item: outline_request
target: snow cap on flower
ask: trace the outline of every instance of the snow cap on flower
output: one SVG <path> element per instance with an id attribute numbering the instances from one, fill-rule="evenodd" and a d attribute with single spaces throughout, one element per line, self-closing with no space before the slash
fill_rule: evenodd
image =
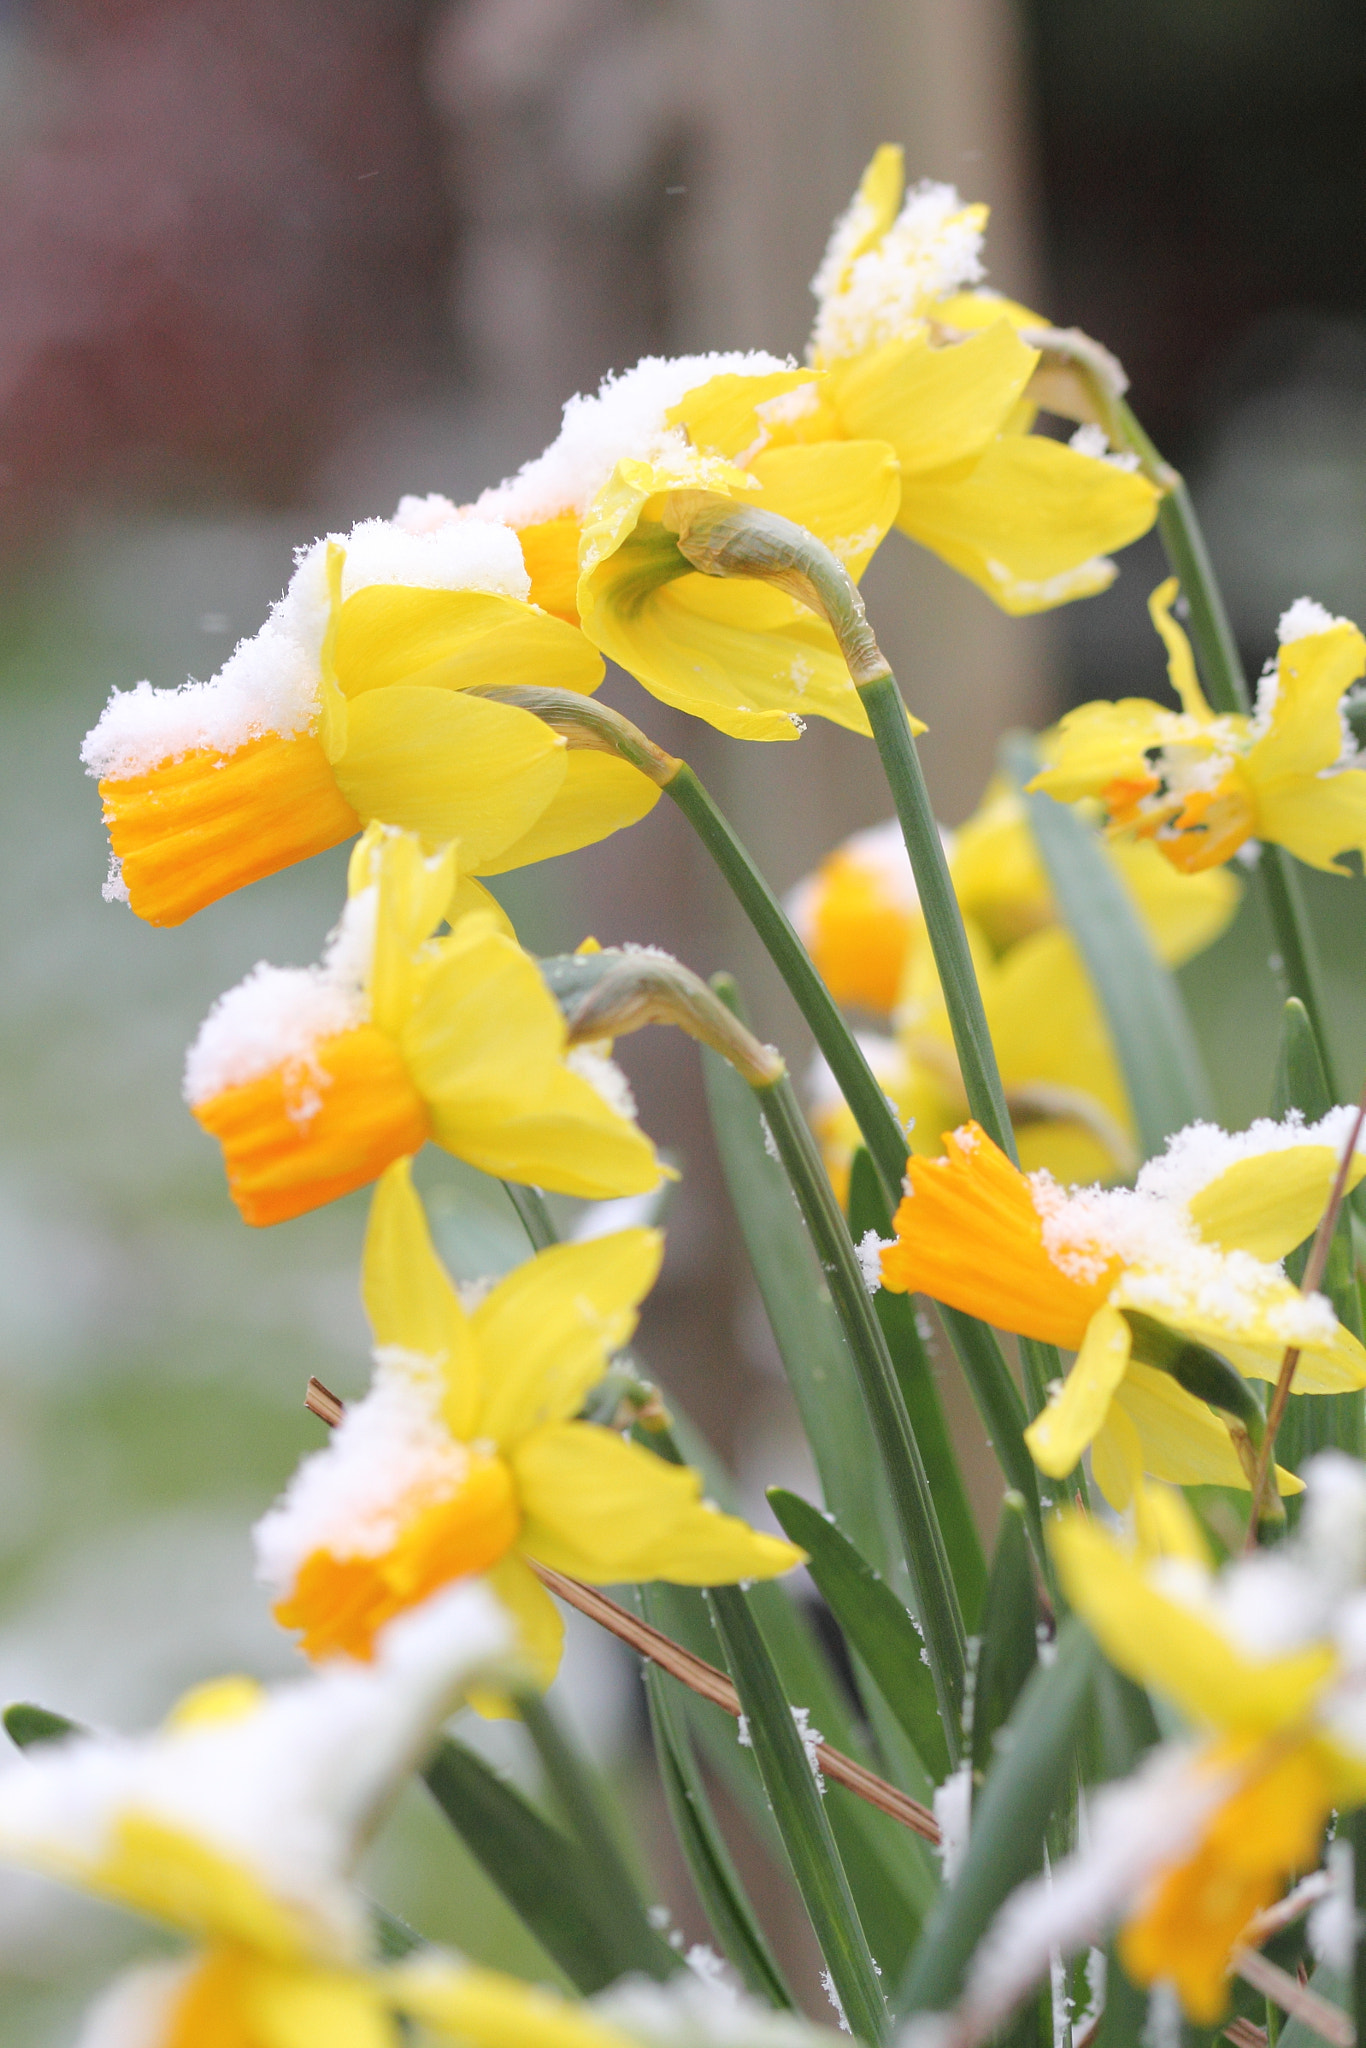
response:
<path id="1" fill-rule="evenodd" d="M 894 180 L 887 174 L 894 162 L 898 190 L 901 170 L 901 151 L 880 149 L 845 215 L 837 222 L 811 288 L 819 303 L 811 347 L 817 360 L 855 356 L 887 342 L 906 338 L 931 317 L 937 303 L 984 279 L 985 271 L 981 258 L 988 208 L 979 204 L 964 205 L 953 186 L 925 179 L 911 189 L 890 221 L 885 208 Z"/>

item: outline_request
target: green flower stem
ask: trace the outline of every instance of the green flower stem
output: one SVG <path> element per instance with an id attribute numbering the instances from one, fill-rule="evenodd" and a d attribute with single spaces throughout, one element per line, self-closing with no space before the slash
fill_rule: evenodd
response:
<path id="1" fill-rule="evenodd" d="M 964 1627 L 951 1569 L 925 1471 L 885 1339 L 840 1210 L 789 1081 L 784 1078 L 754 1090 L 804 1217 L 846 1335 L 892 1498 L 945 1731 L 953 1759 L 957 1761 L 965 1678 Z"/>
<path id="2" fill-rule="evenodd" d="M 597 1898 L 609 1921 L 628 1928 L 638 1925 L 649 1934 L 646 1904 L 605 1811 L 601 1794 L 586 1764 L 567 1739 L 542 1695 L 530 1689 L 516 1695 L 514 1704 L 536 1750 L 550 1790 L 594 1874 Z M 670 1966 L 663 1964 L 656 1974 L 664 1975 Z"/>
<path id="3" fill-rule="evenodd" d="M 887 671 L 859 685 L 859 695 L 867 712 L 903 832 L 952 1029 L 959 1064 L 971 1114 L 1010 1159 L 1018 1163 L 1012 1128 L 963 922 L 905 707 L 892 674 Z"/>
<path id="4" fill-rule="evenodd" d="M 807 1023 L 855 1119 L 893 1207 L 900 1197 L 907 1156 L 907 1140 L 855 1037 L 816 970 L 803 943 L 752 858 L 691 767 L 683 762 L 663 787 L 701 839 L 778 970 Z"/>
<path id="5" fill-rule="evenodd" d="M 1217 714 L 1248 714 L 1252 697 L 1200 524 L 1183 478 L 1164 461 L 1126 403 L 1116 408 L 1117 424 L 1149 475 L 1166 487 L 1158 517 L 1158 529 L 1171 570 L 1179 578 L 1188 608 L 1187 622 L 1208 701 Z M 1257 870 L 1274 936 L 1286 993 L 1302 1001 L 1310 1021 L 1335 1101 L 1340 1100 L 1329 1047 L 1321 972 L 1312 929 L 1293 862 L 1281 847 L 1263 841 Z"/>
<path id="6" fill-rule="evenodd" d="M 888 2014 L 866 1938 L 801 1735 L 770 1654 L 742 1591 L 733 1587 L 717 1587 L 706 1594 L 748 1726 L 748 1738 L 796 1881 L 846 2020 L 855 2037 L 866 2043 L 880 2043 L 888 2033 Z"/>

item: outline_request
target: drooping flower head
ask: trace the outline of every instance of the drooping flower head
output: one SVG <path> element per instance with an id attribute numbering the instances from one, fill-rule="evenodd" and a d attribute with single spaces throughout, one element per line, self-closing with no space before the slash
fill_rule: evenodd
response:
<path id="1" fill-rule="evenodd" d="M 1279 655 L 1260 680 L 1255 713 L 1214 715 L 1202 693 L 1187 636 L 1172 615 L 1178 584 L 1169 578 L 1150 599 L 1150 614 L 1167 647 L 1170 678 L 1183 707 L 1178 713 L 1145 699 L 1093 702 L 1067 715 L 1041 745 L 1047 766 L 1031 785 L 1065 801 L 1098 796 L 1105 804 L 1112 829 L 1150 839 L 1174 867 L 1191 874 L 1225 862 L 1251 839 L 1282 844 L 1301 861 L 1324 870 L 1342 869 L 1342 856 L 1366 854 L 1366 774 L 1343 700 L 1366 671 L 1366 640 L 1355 625 L 1305 598 L 1290 607 L 1279 622 Z"/>
<path id="2" fill-rule="evenodd" d="M 1097 1482 L 1114 1505 L 1126 1505 L 1142 1473 L 1177 1484 L 1212 1483 L 1246 1488 L 1249 1481 L 1227 1433 L 1208 1408 L 1158 1365 L 1145 1362 L 1134 1332 L 1147 1321 L 1217 1354 L 1244 1375 L 1276 1381 L 1287 1346 L 1301 1351 L 1296 1387 L 1311 1394 L 1366 1387 L 1366 1352 L 1319 1294 L 1304 1295 L 1283 1274 L 1279 1261 L 1314 1231 L 1356 1116 L 1344 1107 L 1311 1126 L 1292 1118 L 1230 1136 L 1211 1125 L 1192 1125 L 1142 1168 L 1135 1188 L 1062 1188 L 1045 1173 L 1022 1174 L 974 1123 L 946 1136 L 947 1157 L 909 1160 L 906 1197 L 896 1212 L 897 1241 L 882 1255 L 882 1282 L 895 1290 L 917 1290 L 1013 1332 L 1063 1346 L 1078 1353 L 1062 1389 L 1025 1432 L 1035 1462 L 1052 1477 L 1068 1475 L 1090 1445 Z M 1366 1174 L 1366 1154 L 1357 1152 L 1350 1168 L 1349 1186 Z"/>
<path id="3" fill-rule="evenodd" d="M 368 1666 L 339 1660 L 309 1678 L 266 1691 L 243 1678 L 226 1679 L 189 1693 L 158 1732 L 138 1739 L 73 1736 L 0 1767 L 0 1857 L 112 1899 L 187 1935 L 196 1946 L 184 1960 L 132 1970 L 98 2004 L 82 2037 L 85 2048 L 294 2047 L 308 2039 L 397 2048 L 404 2013 L 478 2048 L 521 2037 L 554 2048 L 624 2048 L 624 2036 L 511 1981 L 431 1953 L 388 1970 L 375 1963 L 368 1909 L 351 1882 L 357 1858 L 409 1771 L 418 1765 L 469 1685 L 502 1673 L 511 1650 L 507 1620 L 487 1589 L 472 1584 L 449 1591 L 385 1631 Z M 563 2014 L 562 2034 L 547 2025 L 554 2011 Z"/>
<path id="4" fill-rule="evenodd" d="M 1097 429 L 1082 429 L 1071 446 L 1028 431 L 1035 415 L 1027 392 L 1041 357 L 1019 332 L 1048 325 L 1026 310 L 980 288 L 986 207 L 962 204 L 952 187 L 926 182 L 905 195 L 902 151 L 886 145 L 875 153 L 848 213 L 837 223 L 813 286 L 819 306 L 808 355 L 816 373 L 802 412 L 794 390 L 786 431 L 815 438 L 823 433 L 890 441 L 902 470 L 899 528 L 970 578 L 1007 611 L 1027 614 L 1103 590 L 1116 574 L 1108 553 L 1145 533 L 1155 519 L 1159 494 L 1126 457 L 1111 457 Z"/>
<path id="5" fill-rule="evenodd" d="M 1138 1555 L 1086 1517 L 1069 1513 L 1052 1525 L 1050 1541 L 1066 1596 L 1118 1669 L 1165 1700 L 1190 1731 L 1150 1753 L 1133 1777 L 1104 1789 L 1090 1804 L 1086 1847 L 1053 1871 L 1049 1885 L 1029 1884 L 1011 1898 L 984 1940 L 969 1977 L 967 2004 L 979 2039 L 1048 1964 L 1048 1953 L 1102 1943 L 1120 1922 L 1119 1957 L 1134 1982 L 1173 1982 L 1192 2021 L 1209 2026 L 1226 2012 L 1232 1953 L 1257 1913 L 1277 1900 L 1289 1879 L 1317 1865 L 1331 1809 L 1344 1813 L 1366 1801 L 1366 1629 L 1366 1467 L 1332 1451 L 1310 1461 L 1303 1518 L 1285 1544 L 1238 1558 L 1216 1573 L 1194 1519 L 1179 1496 L 1165 1496 L 1160 1516 L 1162 1543 Z"/>
<path id="6" fill-rule="evenodd" d="M 549 1249 L 514 1270 L 467 1312 L 435 1253 L 405 1162 L 390 1168 L 376 1191 L 365 1253 L 364 1294 L 376 1341 L 376 1378 L 367 1398 L 349 1408 L 327 1447 L 304 1463 L 286 1495 L 256 1532 L 261 1572 L 278 1596 L 277 1616 L 315 1657 L 341 1650 L 365 1657 L 387 1619 L 452 1579 L 482 1572 L 518 1619 L 523 1647 L 541 1681 L 548 1684 L 558 1665 L 562 1635 L 558 1614 L 527 1560 L 597 1583 L 656 1578 L 701 1585 L 775 1576 L 800 1561 L 800 1552 L 703 1503 L 698 1474 L 653 1456 L 605 1426 L 574 1419 L 634 1327 L 639 1303 L 655 1280 L 662 1248 L 658 1232 L 639 1229 Z"/>
<path id="7" fill-rule="evenodd" d="M 1061 926 L 1020 798 L 995 783 L 972 818 L 944 839 L 1023 1162 L 1066 1180 L 1108 1179 L 1136 1166 L 1130 1107 L 1105 1020 L 1074 942 Z M 915 1153 L 933 1153 L 939 1132 L 967 1113 L 950 1025 L 900 829 L 893 821 L 847 839 L 793 894 L 788 910 L 837 1000 L 890 1019 L 895 1036 L 870 1036 L 866 1042 L 882 1084 L 896 1105 Z M 1119 842 L 1110 853 L 1160 959 L 1176 967 L 1212 941 L 1232 918 L 1240 890 L 1227 872 L 1180 876 L 1150 846 Z M 841 1177 L 858 1140 L 857 1127 L 833 1082 L 820 1077 L 813 1116 L 829 1165 Z"/>
<path id="8" fill-rule="evenodd" d="M 529 602 L 530 582 L 515 533 L 491 521 L 453 518 L 427 529 L 374 519 L 302 551 L 290 587 L 257 635 L 241 643 L 215 678 L 174 689 L 115 692 L 81 756 L 99 783 L 114 856 L 109 889 L 155 925 L 174 925 L 228 892 L 348 838 L 374 820 L 416 830 L 430 846 L 459 837 L 466 873 L 494 873 L 580 846 L 644 815 L 658 796 L 653 783 L 623 762 L 571 749 L 529 712 L 471 694 L 481 687 L 535 683 L 590 694 L 602 679 L 602 660 L 579 632 Z"/>
<path id="9" fill-rule="evenodd" d="M 625 1079 L 599 1054 L 569 1051 L 562 1015 L 532 962 L 493 911 L 472 910 L 443 938 L 433 938 L 457 886 L 455 848 L 428 856 L 415 835 L 372 825 L 352 853 L 349 902 L 320 965 L 306 969 L 257 968 L 211 1011 L 187 1057 L 185 1095 L 199 1123 L 222 1143 L 230 1190 L 247 1222 L 266 1225 L 300 1214 L 375 1179 L 393 1160 L 416 1153 L 429 1139 L 489 1173 L 591 1198 L 648 1191 L 660 1178 L 652 1145 L 636 1125 Z"/>

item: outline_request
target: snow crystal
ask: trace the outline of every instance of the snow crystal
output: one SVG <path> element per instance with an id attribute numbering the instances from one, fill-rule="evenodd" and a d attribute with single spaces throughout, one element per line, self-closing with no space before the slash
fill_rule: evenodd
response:
<path id="1" fill-rule="evenodd" d="M 706 1975 L 698 1975 L 691 1949 L 685 1959 L 691 1967 L 662 1984 L 633 1975 L 588 2001 L 587 2012 L 618 2028 L 622 2035 L 649 2048 L 820 2048 L 835 2038 L 798 2014 L 775 2011 L 735 1989 L 725 1978 L 704 1965 Z"/>
<path id="2" fill-rule="evenodd" d="M 1280 616 L 1277 629 L 1278 644 L 1284 646 L 1298 639 L 1328 632 L 1336 626 L 1348 623 L 1345 619 L 1332 615 L 1323 605 L 1305 595 L 1297 600 Z"/>
<path id="3" fill-rule="evenodd" d="M 152 1735 L 133 1739 L 75 1738 L 0 1767 L 0 1847 L 13 1859 L 63 1872 L 98 1867 L 110 1851 L 113 1831 L 125 1816 L 138 1813 L 204 1843 L 216 1853 L 248 1870 L 270 1894 L 293 1908 L 318 1954 L 358 1961 L 368 1946 L 368 1915 L 348 1879 L 360 1839 L 470 1680 L 508 1653 L 511 1628 L 500 1607 L 482 1585 L 465 1585 L 439 1595 L 381 1631 L 373 1664 L 336 1660 L 308 1678 L 274 1688 L 233 1718 L 172 1723 Z"/>
<path id="4" fill-rule="evenodd" d="M 472 508 L 475 514 L 519 528 L 570 515 L 581 518 L 618 463 L 627 457 L 652 462 L 685 453 L 688 443 L 682 430 L 667 427 L 666 415 L 690 391 L 717 376 L 728 374 L 759 377 L 794 367 L 791 361 L 757 351 L 735 351 L 673 358 L 646 357 L 625 373 L 610 373 L 593 396 L 578 394 L 565 403 L 560 434 L 541 455 L 526 463 L 515 476 L 483 492 Z"/>
<path id="5" fill-rule="evenodd" d="M 1330 1844 L 1327 1856 L 1328 1883 L 1325 1890 L 1321 1873 L 1315 1873 L 1295 1889 L 1300 1895 L 1316 1887 L 1322 1894 L 1309 1916 L 1307 1929 L 1310 1946 L 1316 1958 L 1343 1975 L 1350 1970 L 1359 1923 L 1354 1904 L 1354 1863 L 1352 1843 L 1339 1838 Z"/>
<path id="6" fill-rule="evenodd" d="M 373 887 L 350 899 L 319 964 L 308 968 L 277 968 L 260 962 L 242 982 L 221 997 L 209 1013 L 187 1055 L 183 1087 L 184 1099 L 192 1105 L 279 1068 L 323 1082 L 314 1064 L 315 1049 L 322 1041 L 363 1024 L 370 1014 L 366 987 L 372 955 L 377 893 Z M 297 1112 L 303 1117 L 314 1115 L 320 1102 L 304 1094 Z"/>
<path id="7" fill-rule="evenodd" d="M 427 534 L 463 516 L 461 508 L 443 494 L 434 492 L 423 495 L 404 494 L 400 498 L 393 517 L 394 526 L 408 534 Z"/>
<path id="8" fill-rule="evenodd" d="M 824 1738 L 821 1732 L 810 1725 L 810 1711 L 807 1707 L 790 1706 L 790 1712 L 800 1738 L 807 1763 L 818 1789 L 824 1795 L 825 1781 L 820 1767 L 819 1750 Z"/>
<path id="9" fill-rule="evenodd" d="M 828 1968 L 822 1968 L 820 1975 L 821 1984 L 829 2003 L 836 2014 L 841 2032 L 845 2034 L 852 2034 L 843 2003 L 832 1974 Z"/>
<path id="10" fill-rule="evenodd" d="M 565 1057 L 566 1066 L 589 1084 L 608 1108 L 627 1121 L 636 1121 L 637 1105 L 628 1079 L 618 1064 L 596 1044 L 584 1043 L 569 1050 Z"/>
<path id="11" fill-rule="evenodd" d="M 278 1595 L 290 1592 L 307 1557 L 322 1549 L 339 1558 L 381 1556 L 393 1547 L 405 1522 L 419 1510 L 457 1493 L 469 1468 L 468 1450 L 452 1437 L 441 1412 L 445 1388 L 441 1362 L 391 1347 L 379 1351 L 373 1386 L 362 1400 L 349 1404 L 325 1446 L 301 1462 L 280 1501 L 258 1522 L 254 1533 L 258 1577 Z"/>
<path id="12" fill-rule="evenodd" d="M 399 526 L 394 522 L 374 518 L 357 524 L 347 540 L 342 579 L 343 599 L 368 586 L 391 584 L 430 589 L 479 591 L 525 601 L 530 595 L 530 578 L 524 566 L 520 540 L 510 526 L 482 518 L 473 517 L 446 522 L 421 532 Z"/>
<path id="13" fill-rule="evenodd" d="M 1108 462 L 1112 466 L 1128 472 L 1136 472 L 1140 465 L 1139 457 L 1131 451 L 1113 451 L 1105 430 L 1095 422 L 1085 422 L 1079 426 L 1070 438 L 1069 445 L 1073 450 L 1090 458 Z"/>
<path id="14" fill-rule="evenodd" d="M 868 1228 L 854 1249 L 867 1292 L 874 1296 L 882 1287 L 882 1253 L 895 1243 L 895 1239 L 882 1240 L 874 1229 Z"/>
<path id="15" fill-rule="evenodd" d="M 930 314 L 935 302 L 981 280 L 985 274 L 981 259 L 985 208 L 963 205 L 954 187 L 925 180 L 908 193 L 898 218 L 877 244 L 848 264 L 848 252 L 866 232 L 866 215 L 859 199 L 836 225 L 812 287 L 819 305 L 811 345 L 814 358 L 851 356 L 914 333 Z"/>
<path id="16" fill-rule="evenodd" d="M 972 1767 L 970 1761 L 963 1761 L 936 1790 L 933 1796 L 933 1811 L 940 1828 L 940 1841 L 937 1847 L 945 1882 L 950 1885 L 955 1881 L 968 1847 L 972 1793 Z"/>
<path id="17" fill-rule="evenodd" d="M 1186 1203 L 1238 1160 L 1307 1145 L 1329 1146 L 1340 1159 L 1356 1119 L 1355 1106 L 1339 1105 L 1313 1124 L 1306 1124 L 1296 1111 L 1281 1120 L 1259 1119 L 1244 1131 L 1231 1133 L 1212 1123 L 1197 1122 L 1169 1137 L 1165 1150 L 1145 1165 L 1137 1178 L 1137 1190 L 1171 1202 Z"/>
<path id="18" fill-rule="evenodd" d="M 87 2014 L 75 2048 L 142 2048 L 174 2038 L 174 2021 L 177 2008 L 201 1959 L 193 1957 L 178 1961 L 140 1966 L 120 1976 L 103 1994 Z"/>

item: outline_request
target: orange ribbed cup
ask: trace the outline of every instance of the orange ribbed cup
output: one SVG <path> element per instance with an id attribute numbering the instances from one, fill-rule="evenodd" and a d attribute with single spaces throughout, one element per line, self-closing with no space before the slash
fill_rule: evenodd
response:
<path id="1" fill-rule="evenodd" d="M 365 1025 L 318 1043 L 310 1060 L 227 1089 L 191 1107 L 200 1125 L 222 1143 L 230 1193 L 247 1223 L 266 1226 L 304 1213 L 374 1180 L 395 1159 L 418 1152 L 431 1133 L 429 1111 L 414 1086 L 393 1039 L 373 1025 Z"/>
<path id="2" fill-rule="evenodd" d="M 1042 1223 L 1025 1177 L 975 1122 L 945 1136 L 948 1157 L 908 1159 L 907 1194 L 895 1215 L 896 1242 L 882 1254 L 882 1282 L 893 1291 L 920 1292 L 1004 1330 L 1076 1350 L 1092 1316 L 1106 1299 L 1120 1264 L 1115 1259 L 1093 1283 L 1073 1278 L 1054 1263 L 1044 1244 Z"/>
<path id="3" fill-rule="evenodd" d="M 300 1647 L 311 1657 L 322 1658 L 340 1653 L 369 1660 L 377 1631 L 396 1615 L 456 1579 L 483 1571 L 503 1557 L 517 1539 L 521 1519 L 511 1473 L 501 1458 L 471 1452 L 469 1467 L 457 1493 L 416 1513 L 391 1550 L 377 1557 L 338 1558 L 322 1549 L 306 1558 L 290 1596 L 276 1605 L 274 1615 L 283 1627 L 302 1631 Z"/>
<path id="4" fill-rule="evenodd" d="M 825 862 L 819 878 L 810 954 L 835 1001 L 885 1014 L 894 1008 L 913 920 L 910 914 L 891 905 L 879 880 L 857 861 L 837 851 Z"/>
<path id="5" fill-rule="evenodd" d="M 174 926 L 226 894 L 345 840 L 360 830 L 362 821 L 342 795 L 319 740 L 312 733 L 286 737 L 271 732 L 226 755 L 200 748 L 140 776 L 100 782 L 104 817 L 134 912 L 155 926 Z"/>

